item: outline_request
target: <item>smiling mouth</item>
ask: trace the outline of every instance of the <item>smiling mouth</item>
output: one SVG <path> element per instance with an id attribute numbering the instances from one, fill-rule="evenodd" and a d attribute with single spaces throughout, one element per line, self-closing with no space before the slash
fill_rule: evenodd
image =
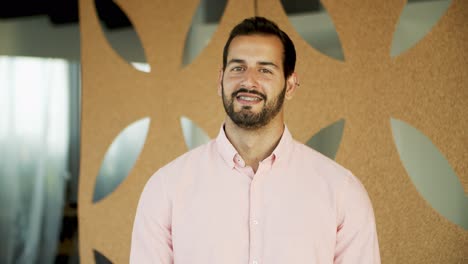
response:
<path id="1" fill-rule="evenodd" d="M 253 96 L 240 95 L 236 97 L 238 100 L 250 102 L 258 102 L 262 100 L 263 99 L 255 96 Z"/>
<path id="2" fill-rule="evenodd" d="M 266 101 L 266 96 L 260 92 L 255 90 L 249 90 L 244 88 L 240 88 L 240 89 L 232 94 L 233 98 L 236 98 L 236 101 L 242 105 L 247 106 L 252 106 L 258 104 L 263 101 Z"/>

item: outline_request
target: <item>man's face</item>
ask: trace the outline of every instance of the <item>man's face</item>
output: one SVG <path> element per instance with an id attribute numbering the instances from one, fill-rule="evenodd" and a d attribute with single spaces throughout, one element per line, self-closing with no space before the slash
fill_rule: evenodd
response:
<path id="1" fill-rule="evenodd" d="M 260 128 L 266 125 L 281 112 L 282 116 L 282 107 L 285 97 L 289 96 L 288 89 L 291 84 L 286 82 L 282 65 L 283 49 L 282 43 L 276 36 L 266 35 L 250 35 L 234 37 L 229 47 L 226 66 L 220 77 L 220 87 L 218 92 L 222 97 L 225 110 L 232 121 L 241 128 L 250 129 L 255 129 Z"/>

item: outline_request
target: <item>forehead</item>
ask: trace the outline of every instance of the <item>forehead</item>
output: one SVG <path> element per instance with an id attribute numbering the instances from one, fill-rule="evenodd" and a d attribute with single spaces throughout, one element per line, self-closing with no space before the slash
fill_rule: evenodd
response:
<path id="1" fill-rule="evenodd" d="M 242 35 L 234 38 L 231 42 L 229 47 L 228 52 L 227 60 L 235 59 L 250 60 L 268 60 L 276 63 L 281 64 L 282 59 L 283 55 L 283 47 L 282 43 L 278 37 L 274 35 Z"/>

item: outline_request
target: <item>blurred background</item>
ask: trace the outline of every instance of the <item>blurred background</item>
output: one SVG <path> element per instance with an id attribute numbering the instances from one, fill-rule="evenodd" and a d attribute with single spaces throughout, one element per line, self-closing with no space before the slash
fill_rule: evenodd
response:
<path id="1" fill-rule="evenodd" d="M 77 0 L 9 0 L 0 2 L 0 235 L 0 264 L 21 263 L 79 263 L 78 248 L 77 196 L 78 192 L 80 131 L 80 43 L 78 7 Z M 309 44 L 321 52 L 338 60 L 345 60 L 339 39 L 332 22 L 326 11 L 318 0 L 282 0 L 283 5 L 294 27 Z M 111 0 L 95 0 L 103 32 L 116 52 L 140 71 L 150 71 L 139 39 L 125 13 Z M 450 0 L 410 0 L 405 8 L 399 21 L 392 46 L 391 55 L 396 56 L 411 47 L 427 33 L 448 8 Z M 96 202 L 108 194 L 125 178 L 132 166 L 132 155 L 137 156 L 142 145 L 134 144 L 143 132 L 136 127 L 122 132 L 109 149 L 98 177 L 94 198 Z M 429 160 L 440 170 L 436 173 L 444 175 L 454 173 L 442 156 L 429 156 L 426 146 L 431 144 L 425 141 L 423 135 L 408 129 L 405 123 L 392 120 L 392 127 L 400 155 L 408 160 L 405 164 L 419 190 L 430 189 L 422 178 L 422 169 Z M 201 0 L 186 40 L 184 57 L 180 67 L 190 63 L 206 45 L 215 30 L 226 5 L 226 1 L 210 0 Z M 306 143 L 333 159 L 338 149 L 345 120 L 341 120 L 317 134 Z M 205 133 L 187 118 L 181 116 L 181 124 L 188 150 L 209 140 Z M 464 225 L 468 225 L 468 217 L 460 212 L 464 201 L 454 205 L 451 201 L 440 204 L 442 208 L 451 207 L 452 217 Z M 429 196 L 441 197 L 446 194 L 431 189 Z M 97 263 L 108 263 L 106 259 L 97 257 Z M 218 77 L 214 71 L 213 80 Z"/>

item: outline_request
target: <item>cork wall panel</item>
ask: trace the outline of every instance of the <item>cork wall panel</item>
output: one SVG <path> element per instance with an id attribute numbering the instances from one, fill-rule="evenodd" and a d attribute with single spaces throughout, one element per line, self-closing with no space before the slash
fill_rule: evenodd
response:
<path id="1" fill-rule="evenodd" d="M 161 166 L 186 151 L 179 119 L 182 115 L 190 118 L 213 138 L 225 114 L 216 91 L 217 74 L 221 64 L 222 48 L 231 28 L 244 18 L 255 14 L 265 16 L 277 22 L 294 40 L 298 54 L 297 69 L 301 85 L 294 99 L 287 104 L 287 123 L 294 136 L 303 143 L 321 129 L 342 118 L 346 120 L 342 142 L 337 154 L 337 160 L 356 174 L 365 185 L 371 197 L 376 214 L 383 263 L 461 263 L 467 256 L 468 232 L 441 216 L 422 198 L 409 178 L 400 160 L 391 132 L 390 118 L 396 118 L 411 124 L 429 137 L 445 156 L 462 182 L 464 190 L 468 194 L 468 133 L 468 103 L 468 55 L 467 0 L 454 0 L 446 13 L 428 35 L 408 51 L 394 58 L 390 57 L 390 47 L 397 21 L 406 1 L 360 0 L 322 1 L 336 27 L 345 55 L 345 61 L 338 61 L 321 53 L 302 40 L 289 21 L 279 0 L 243 0 L 229 1 L 220 23 L 209 44 L 191 64 L 182 67 L 182 58 L 185 39 L 199 1 L 121 0 L 115 1 L 132 22 L 139 36 L 151 69 L 150 73 L 139 72 L 119 56 L 107 42 L 98 21 L 94 1 L 80 0 L 80 18 L 82 57 L 82 98 L 81 155 L 79 197 L 80 257 L 83 263 L 93 263 L 93 250 L 97 250 L 114 263 L 128 263 L 132 224 L 139 195 L 148 178 Z M 145 117 L 150 117 L 149 131 L 143 150 L 129 175 L 112 194 L 93 204 L 93 194 L 98 173 L 105 154 L 114 139 L 126 126 Z"/>
<path id="2" fill-rule="evenodd" d="M 468 133 L 468 103 L 468 26 L 468 1 L 454 0 L 448 10 L 432 30 L 417 44 L 399 56 L 392 58 L 390 52 L 393 36 L 400 14 L 407 2 L 399 0 L 389 1 L 359 0 L 321 1 L 334 22 L 344 52 L 345 60 L 341 62 L 321 54 L 302 39 L 292 26 L 279 1 L 271 0 L 258 0 L 258 14 L 273 19 L 291 35 L 298 51 L 298 70 L 301 86 L 295 97 L 287 107 L 287 122 L 293 134 L 303 142 L 322 128 L 342 118 L 346 121 L 344 133 L 337 156 L 337 161 L 354 172 L 365 185 L 372 200 L 376 215 L 381 253 L 383 263 L 462 263 L 468 259 L 468 231 L 451 222 L 434 210 L 418 192 L 404 168 L 397 151 L 392 134 L 390 120 L 396 118 L 407 122 L 429 137 L 447 159 L 461 181 L 464 191 L 468 194 Z"/>
<path id="3" fill-rule="evenodd" d="M 221 64 L 222 47 L 230 29 L 246 16 L 254 16 L 254 4 L 250 1 L 229 1 L 220 23 L 210 42 L 198 57 L 188 66 L 182 68 L 182 59 L 185 39 L 199 1 L 190 0 L 180 1 L 145 1 L 125 0 L 115 1 L 133 24 L 144 48 L 146 59 L 151 66 L 151 73 L 146 73 L 138 71 L 116 53 L 107 41 L 99 25 L 94 0 L 81 0 L 80 5 L 82 68 L 82 98 L 81 153 L 79 195 L 79 221 L 80 257 L 83 263 L 94 263 L 93 248 L 115 263 L 127 263 L 128 259 L 132 225 L 139 196 L 148 178 L 161 166 L 186 151 L 180 124 L 180 116 L 187 116 L 201 126 L 211 137 L 215 136 L 224 117 L 222 106 L 218 99 L 216 82 Z M 92 201 L 97 176 L 106 151 L 119 133 L 130 124 L 145 117 L 151 118 L 145 145 L 135 165 L 128 176 L 113 193 L 96 203 Z M 235 10 L 243 10 L 242 14 Z"/>

